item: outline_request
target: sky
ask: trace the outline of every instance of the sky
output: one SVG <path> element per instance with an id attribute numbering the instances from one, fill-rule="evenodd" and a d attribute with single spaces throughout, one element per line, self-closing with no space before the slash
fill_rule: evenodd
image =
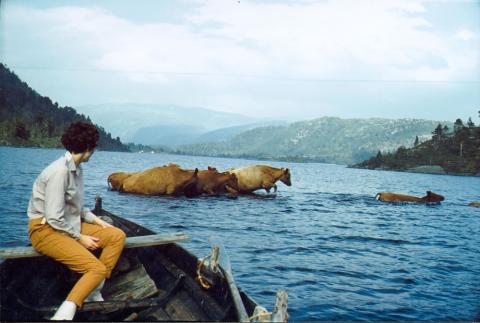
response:
<path id="1" fill-rule="evenodd" d="M 205 108 L 263 118 L 273 118 L 293 121 L 328 116 L 347 118 L 415 118 L 450 121 L 472 117 L 477 124 L 480 107 L 480 0 L 371 0 L 367 1 L 347 0 L 203 0 L 158 1 L 154 0 L 2 0 L 0 6 L 0 60 L 39 93 L 62 105 L 77 108 L 87 105 L 131 102 Z"/>

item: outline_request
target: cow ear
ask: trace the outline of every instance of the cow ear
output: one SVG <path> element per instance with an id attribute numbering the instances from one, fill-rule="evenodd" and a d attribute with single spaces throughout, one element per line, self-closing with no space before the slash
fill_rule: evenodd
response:
<path id="1" fill-rule="evenodd" d="M 196 176 L 198 173 L 198 168 L 197 169 L 196 167 L 194 172 Z"/>
<path id="2" fill-rule="evenodd" d="M 430 191 L 426 191 L 427 196 L 431 196 L 432 192 Z"/>
<path id="3" fill-rule="evenodd" d="M 285 171 L 285 173 L 289 173 L 289 168 L 286 168 Z"/>

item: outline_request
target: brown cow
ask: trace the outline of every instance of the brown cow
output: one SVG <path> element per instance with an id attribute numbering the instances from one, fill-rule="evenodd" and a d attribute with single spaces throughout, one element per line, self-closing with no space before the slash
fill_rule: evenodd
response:
<path id="1" fill-rule="evenodd" d="M 216 168 L 209 166 L 207 170 L 202 170 L 198 172 L 198 179 L 196 187 L 196 191 L 198 195 L 204 194 L 215 195 L 225 193 L 227 192 L 232 193 L 238 193 L 238 182 L 235 174 L 232 174 L 228 172 L 218 172 Z"/>
<path id="2" fill-rule="evenodd" d="M 469 203 L 469 206 L 478 207 L 480 207 L 480 201 L 475 201 L 477 202 L 473 202 Z"/>
<path id="3" fill-rule="evenodd" d="M 252 165 L 230 170 L 229 172 L 237 176 L 239 192 L 244 193 L 250 193 L 259 189 L 265 189 L 268 194 L 273 186 L 275 193 L 277 190 L 277 186 L 275 183 L 279 180 L 283 182 L 286 186 L 291 186 L 291 176 L 288 168 L 277 168 L 266 165 Z"/>
<path id="4" fill-rule="evenodd" d="M 393 202 L 405 202 L 428 203 L 439 203 L 444 200 L 444 197 L 438 194 L 434 193 L 430 191 L 427 191 L 425 196 L 421 198 L 402 194 L 387 192 L 381 192 L 376 194 L 375 198 L 380 201 Z"/>
<path id="5" fill-rule="evenodd" d="M 118 190 L 125 179 L 136 173 L 120 172 L 116 172 L 111 174 L 110 174 L 107 180 L 109 188 L 112 190 Z"/>
<path id="6" fill-rule="evenodd" d="M 121 192 L 142 194 L 147 195 L 180 195 L 184 194 L 189 197 L 196 195 L 196 185 L 198 178 L 198 168 L 193 171 L 181 170 L 177 165 L 166 165 L 168 166 L 156 167 L 135 174 L 125 179 L 119 189 Z"/>
<path id="7" fill-rule="evenodd" d="M 111 190 L 119 190 L 119 189 L 121 185 L 124 180 L 132 175 L 133 175 L 139 172 L 115 172 L 111 174 L 110 174 L 107 180 L 108 185 Z M 164 166 L 180 167 L 178 164 L 172 163 L 170 163 Z"/>

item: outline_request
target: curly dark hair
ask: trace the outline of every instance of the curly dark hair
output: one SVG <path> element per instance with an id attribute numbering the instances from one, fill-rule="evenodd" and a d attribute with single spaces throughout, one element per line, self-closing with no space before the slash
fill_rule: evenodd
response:
<path id="1" fill-rule="evenodd" d="M 61 141 L 66 150 L 75 153 L 82 153 L 88 150 L 93 150 L 97 145 L 99 138 L 99 133 L 96 127 L 90 123 L 80 122 L 74 122 L 67 128 L 62 136 Z"/>

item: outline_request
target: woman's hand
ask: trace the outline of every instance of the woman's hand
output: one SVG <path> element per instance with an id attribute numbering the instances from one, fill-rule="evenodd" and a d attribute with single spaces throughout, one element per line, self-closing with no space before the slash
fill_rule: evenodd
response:
<path id="1" fill-rule="evenodd" d="M 103 228 L 112 227 L 114 226 L 109 223 L 95 216 L 95 220 L 94 218 L 93 223 L 101 226 Z"/>
<path id="2" fill-rule="evenodd" d="M 97 243 L 101 240 L 99 238 L 91 236 L 81 234 L 79 240 L 78 240 L 80 244 L 81 244 L 87 249 L 91 250 L 95 250 L 99 248 L 101 246 Z"/>

